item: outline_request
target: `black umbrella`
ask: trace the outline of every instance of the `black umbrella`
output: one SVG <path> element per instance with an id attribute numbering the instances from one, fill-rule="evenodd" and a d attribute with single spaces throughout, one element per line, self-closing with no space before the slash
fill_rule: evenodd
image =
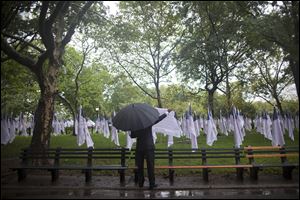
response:
<path id="1" fill-rule="evenodd" d="M 112 120 L 113 124 L 113 126 L 120 130 L 127 131 L 134 131 L 147 128 L 148 127 L 154 124 L 159 118 L 159 112 L 153 107 L 145 103 L 135 103 L 127 106 L 121 109 Z"/>

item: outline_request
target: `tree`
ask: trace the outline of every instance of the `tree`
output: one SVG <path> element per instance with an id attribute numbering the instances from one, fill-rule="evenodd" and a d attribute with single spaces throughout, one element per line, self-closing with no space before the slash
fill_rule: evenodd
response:
<path id="1" fill-rule="evenodd" d="M 228 83 L 226 92 L 219 85 L 226 80 L 229 82 L 230 75 L 236 67 L 246 59 L 245 55 L 249 52 L 249 48 L 245 41 L 241 31 L 242 21 L 242 17 L 238 14 L 234 3 L 230 2 L 190 2 L 185 4 L 183 12 L 189 32 L 183 40 L 178 63 L 180 72 L 182 73 L 186 80 L 192 80 L 195 87 L 200 91 L 208 91 L 208 105 L 214 114 L 213 95 L 217 89 L 221 90 L 231 98 Z"/>
<path id="2" fill-rule="evenodd" d="M 239 10 L 247 14 L 246 24 L 243 28 L 246 34 L 247 42 L 253 47 L 257 49 L 272 52 L 279 47 L 284 51 L 284 60 L 287 60 L 296 86 L 298 97 L 299 100 L 299 1 L 240 1 L 236 3 L 239 5 Z"/>
<path id="3" fill-rule="evenodd" d="M 1 50 L 7 57 L 16 61 L 30 70 L 35 76 L 40 88 L 40 97 L 37 108 L 35 112 L 35 125 L 32 140 L 30 145 L 33 151 L 43 152 L 50 144 L 50 135 L 52 123 L 54 106 L 54 98 L 57 92 L 57 84 L 58 74 L 63 62 L 62 58 L 64 53 L 65 47 L 69 42 L 76 28 L 93 2 L 70 2 L 65 1 L 53 2 L 44 1 L 42 2 L 2 2 L 1 19 L 4 21 L 1 24 Z M 20 25 L 20 27 L 13 25 Z"/>
<path id="4" fill-rule="evenodd" d="M 287 62 L 282 59 L 283 58 L 282 53 L 278 52 L 277 54 L 273 56 L 264 52 L 258 52 L 254 55 L 253 53 L 251 66 L 249 69 L 249 74 L 251 74 L 251 77 L 249 81 L 252 85 L 252 91 L 256 96 L 260 97 L 273 106 L 277 106 L 277 107 L 283 115 L 283 111 L 282 107 L 281 102 L 283 98 L 282 93 L 285 88 L 293 83 L 293 78 L 290 74 Z M 271 100 L 275 100 L 275 104 L 273 101 Z"/>
<path id="5" fill-rule="evenodd" d="M 162 81 L 166 81 L 168 76 L 176 67 L 171 63 L 172 54 L 180 42 L 184 32 L 179 24 L 179 18 L 176 12 L 176 6 L 171 3 L 173 2 L 159 1 L 149 1 L 145 2 L 141 1 L 124 1 L 120 3 L 121 15 L 112 20 L 112 25 L 107 34 L 109 37 L 108 41 L 106 45 L 114 62 L 126 72 L 131 79 L 144 93 L 152 98 L 157 100 L 158 107 L 162 107 L 160 85 Z M 155 87 L 155 91 L 153 94 L 149 86 Z"/>
<path id="6" fill-rule="evenodd" d="M 59 93 L 59 98 L 68 106 L 72 113 L 73 117 L 73 135 L 75 135 L 75 131 L 76 125 L 75 127 L 76 116 L 78 116 L 79 105 L 81 105 L 78 98 L 79 96 L 79 91 L 81 83 L 79 81 L 80 76 L 83 71 L 84 68 L 87 67 L 87 63 L 89 55 L 94 49 L 95 47 L 93 43 L 91 44 L 89 43 L 87 34 L 85 32 L 75 37 L 75 43 L 80 46 L 80 53 L 79 55 L 74 52 L 70 51 L 71 55 L 66 54 L 65 60 L 72 65 L 75 70 L 76 71 L 74 75 L 75 89 L 72 94 L 68 100 L 63 96 Z M 73 100 L 74 104 L 71 103 Z M 78 60 L 75 58 L 79 58 Z"/>
<path id="7" fill-rule="evenodd" d="M 82 51 L 82 49 L 77 51 L 73 48 L 66 48 L 64 70 L 61 70 L 59 78 L 59 91 L 64 100 L 61 101 L 70 108 L 72 115 L 75 115 L 77 105 L 82 105 L 85 115 L 95 119 L 98 113 L 107 116 L 114 110 L 118 110 L 128 103 L 136 101 L 141 98 L 138 92 L 138 88 L 133 86 L 132 84 L 124 74 L 112 74 L 107 66 L 106 66 L 96 57 L 93 59 Z M 99 112 L 95 112 L 97 107 L 99 108 Z M 81 42 L 77 41 L 78 45 Z M 92 54 L 93 52 L 88 53 Z"/>

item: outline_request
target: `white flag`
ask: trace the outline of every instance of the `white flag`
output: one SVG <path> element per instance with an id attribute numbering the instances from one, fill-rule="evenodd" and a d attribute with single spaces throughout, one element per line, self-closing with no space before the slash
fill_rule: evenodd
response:
<path id="1" fill-rule="evenodd" d="M 217 131 L 214 121 L 212 117 L 212 115 L 209 109 L 208 110 L 207 126 L 206 129 L 207 133 L 206 134 L 206 141 L 207 145 L 212 146 L 213 144 L 213 142 L 217 140 Z"/>
<path id="2" fill-rule="evenodd" d="M 180 136 L 182 133 L 181 127 L 179 125 L 176 118 L 175 117 L 175 112 L 173 111 L 171 111 L 165 118 L 158 123 L 152 126 L 152 132 L 154 133 L 158 133 L 158 132 L 162 133 L 176 137 L 180 137 Z M 167 109 L 159 108 L 155 108 L 159 111 L 160 115 L 161 115 L 166 112 L 167 112 Z"/>
<path id="3" fill-rule="evenodd" d="M 7 144 L 9 142 L 10 138 L 10 136 L 7 124 L 7 120 L 5 119 L 1 119 L 1 144 Z"/>
<path id="4" fill-rule="evenodd" d="M 94 144 L 91 137 L 89 132 L 88 129 L 87 125 L 86 120 L 83 116 L 82 118 L 82 108 L 80 105 L 79 114 L 78 112 L 78 117 L 77 138 L 77 142 L 79 146 L 80 146 L 86 142 L 88 148 L 90 147 L 94 147 Z"/>
<path id="5" fill-rule="evenodd" d="M 130 131 L 127 131 L 126 134 L 126 149 L 127 147 L 130 151 L 131 150 L 133 143 L 136 142 L 136 138 L 131 138 L 130 135 Z"/>
<path id="6" fill-rule="evenodd" d="M 243 139 L 243 134 L 241 130 L 239 125 L 238 124 L 237 112 L 235 107 L 233 107 L 231 118 L 234 130 L 233 132 L 234 134 L 235 147 L 239 148 L 242 143 Z"/>
<path id="7" fill-rule="evenodd" d="M 117 129 L 113 126 L 113 122 L 111 125 L 111 138 L 114 143 L 118 146 L 120 146 L 119 142 L 118 133 Z M 113 116 L 112 117 L 116 116 L 115 115 L 115 112 L 113 112 Z"/>
<path id="8" fill-rule="evenodd" d="M 194 123 L 193 119 L 193 115 L 191 107 L 191 104 L 189 107 L 189 111 L 185 114 L 187 114 L 186 120 L 187 118 L 187 130 L 191 140 L 192 149 L 198 149 L 197 136 Z"/>
<path id="9" fill-rule="evenodd" d="M 292 141 L 294 141 L 294 127 L 293 120 L 290 113 L 288 113 L 287 116 L 286 121 L 287 119 L 287 124 L 289 136 Z"/>
<path id="10" fill-rule="evenodd" d="M 278 116 L 278 113 L 275 107 L 274 106 L 273 115 L 272 132 L 272 144 L 273 146 L 277 146 L 278 145 L 283 146 L 285 143 L 283 135 L 283 130 L 282 132 L 281 124 L 280 120 Z"/>
<path id="11" fill-rule="evenodd" d="M 173 137 L 174 136 L 168 135 L 168 142 L 167 146 L 169 147 L 174 144 Z"/>

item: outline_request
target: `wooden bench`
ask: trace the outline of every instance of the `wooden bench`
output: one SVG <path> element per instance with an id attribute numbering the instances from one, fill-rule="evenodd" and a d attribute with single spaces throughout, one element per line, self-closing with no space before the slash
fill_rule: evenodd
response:
<path id="1" fill-rule="evenodd" d="M 59 177 L 59 170 L 80 170 L 85 174 L 85 178 L 86 182 L 90 182 L 92 178 L 92 171 L 97 170 L 97 171 L 104 170 L 118 170 L 120 177 L 120 183 L 123 184 L 125 183 L 125 170 L 127 169 L 126 162 L 126 153 L 128 153 L 127 149 L 123 148 L 115 149 L 99 148 L 95 149 L 91 148 L 85 149 L 76 149 L 60 148 L 52 149 L 50 148 L 43 154 L 37 152 L 33 152 L 29 149 L 25 149 L 21 152 L 20 156 L 21 162 L 19 166 L 12 167 L 11 169 L 15 171 L 16 169 L 18 172 L 18 180 L 21 181 L 26 178 L 28 170 L 46 170 L 51 172 L 52 182 L 56 181 Z M 35 164 L 31 161 L 37 160 L 37 159 L 43 163 Z"/>
<path id="2" fill-rule="evenodd" d="M 250 170 L 250 176 L 253 180 L 257 180 L 258 178 L 258 172 L 264 168 L 281 167 L 282 167 L 282 174 L 285 179 L 292 179 L 292 171 L 297 167 L 299 167 L 299 161 L 298 159 L 297 163 L 293 162 L 293 163 L 289 162 L 287 158 L 290 157 L 297 157 L 299 158 L 299 147 L 293 147 L 269 146 L 253 147 L 249 146 L 244 148 L 246 154 L 246 158 L 250 159 L 249 160 L 249 164 L 253 166 Z M 275 160 L 275 164 L 274 162 L 274 158 L 275 159 L 278 158 L 278 160 Z"/>
<path id="3" fill-rule="evenodd" d="M 174 177 L 175 169 L 202 169 L 203 180 L 208 181 L 209 179 L 209 169 L 232 168 L 236 169 L 237 178 L 242 181 L 244 168 L 250 168 L 253 166 L 249 164 L 241 164 L 240 161 L 241 158 L 244 157 L 242 149 L 236 148 L 223 148 L 213 149 L 215 148 L 207 149 L 204 148 L 200 149 L 155 149 L 155 160 L 167 160 L 169 164 L 165 165 L 155 166 L 155 169 L 169 169 L 169 181 L 172 186 L 174 182 Z M 192 159 L 196 161 L 196 165 L 178 164 L 178 161 L 187 160 L 185 161 L 189 160 Z M 212 159 L 218 160 L 221 159 L 225 159 L 229 164 L 221 164 L 215 163 Z M 137 183 L 137 170 L 133 166 L 135 175 L 135 183 Z"/>

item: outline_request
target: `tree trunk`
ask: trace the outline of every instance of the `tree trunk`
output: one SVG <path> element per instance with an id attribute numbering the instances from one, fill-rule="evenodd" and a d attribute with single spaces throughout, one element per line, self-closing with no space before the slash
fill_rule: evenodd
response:
<path id="1" fill-rule="evenodd" d="M 291 67 L 294 79 L 294 80 L 296 87 L 298 99 L 299 101 L 299 62 L 297 61 L 292 60 L 294 59 L 290 59 L 289 62 L 289 64 Z"/>
<path id="2" fill-rule="evenodd" d="M 276 102 L 276 105 L 279 110 L 281 115 L 283 116 L 284 115 L 281 103 L 277 95 L 275 96 L 273 96 Z"/>
<path id="3" fill-rule="evenodd" d="M 162 108 L 162 104 L 160 94 L 158 94 L 157 97 L 158 108 Z"/>
<path id="4" fill-rule="evenodd" d="M 213 102 L 214 90 L 208 90 L 208 104 L 210 111 L 211 109 L 212 116 L 214 116 L 214 107 Z"/>
<path id="5" fill-rule="evenodd" d="M 55 95 L 57 92 L 57 79 L 59 68 L 53 64 L 49 63 L 48 71 L 44 76 L 40 73 L 35 73 L 37 74 L 41 91 L 41 94 L 35 115 L 35 123 L 33 135 L 30 146 L 30 149 L 34 152 L 39 152 L 43 153 L 46 149 L 50 147 L 50 135 L 52 131 L 52 123 L 54 111 L 54 105 Z M 36 162 L 41 163 L 38 159 Z"/>
<path id="6" fill-rule="evenodd" d="M 228 78 L 228 74 L 227 73 L 226 80 L 226 92 L 227 104 L 226 113 L 229 113 L 232 105 L 231 90 Z"/>
<path id="7" fill-rule="evenodd" d="M 159 84 L 157 84 L 159 83 L 155 84 L 156 88 L 157 100 L 158 105 L 156 105 L 160 108 L 162 108 L 161 95 L 160 96 Z"/>

